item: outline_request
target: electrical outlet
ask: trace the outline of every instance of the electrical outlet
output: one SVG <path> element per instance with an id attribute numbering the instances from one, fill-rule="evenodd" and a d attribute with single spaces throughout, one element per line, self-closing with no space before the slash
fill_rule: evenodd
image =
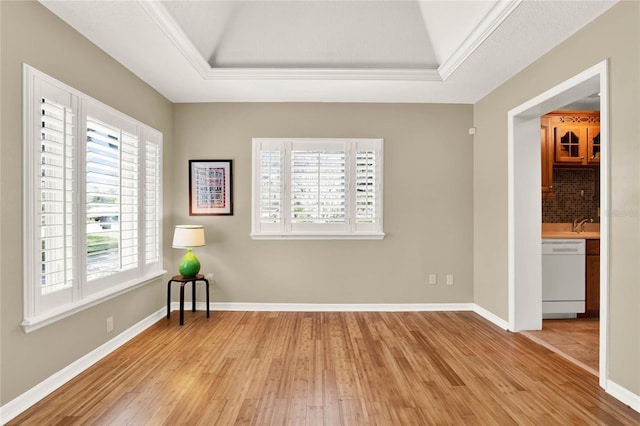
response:
<path id="1" fill-rule="evenodd" d="M 446 277 L 446 284 L 449 285 L 454 285 L 454 275 L 452 274 L 447 274 Z"/>
<path id="2" fill-rule="evenodd" d="M 111 316 L 107 318 L 106 319 L 106 332 L 109 333 L 113 331 L 114 326 L 113 321 L 113 317 Z"/>
<path id="3" fill-rule="evenodd" d="M 435 274 L 429 274 L 428 278 L 428 282 L 430 285 L 434 285 L 437 284 L 437 275 Z"/>

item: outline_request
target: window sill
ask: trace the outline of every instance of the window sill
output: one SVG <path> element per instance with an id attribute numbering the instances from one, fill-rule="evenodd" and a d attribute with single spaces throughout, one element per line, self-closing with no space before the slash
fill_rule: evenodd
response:
<path id="1" fill-rule="evenodd" d="M 145 285 L 163 276 L 167 271 L 161 270 L 138 279 L 121 284 L 121 285 L 112 287 L 104 291 L 92 295 L 79 301 L 64 306 L 52 311 L 26 319 L 21 324 L 26 334 L 46 326 L 64 318 L 118 296 L 134 289 Z"/>
<path id="2" fill-rule="evenodd" d="M 386 234 L 381 232 L 379 233 L 369 233 L 347 234 L 332 234 L 306 233 L 284 234 L 265 234 L 251 233 L 250 235 L 253 240 L 383 240 Z"/>

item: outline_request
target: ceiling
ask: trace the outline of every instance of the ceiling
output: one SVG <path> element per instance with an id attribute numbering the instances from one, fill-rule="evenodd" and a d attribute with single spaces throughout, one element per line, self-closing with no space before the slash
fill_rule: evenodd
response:
<path id="1" fill-rule="evenodd" d="M 74 1 L 40 0 L 42 4 L 173 102 L 276 102 L 297 101 L 320 102 L 409 102 L 474 103 L 612 6 L 616 0 L 598 1 L 513 0 L 495 1 L 326 0 L 188 1 Z"/>

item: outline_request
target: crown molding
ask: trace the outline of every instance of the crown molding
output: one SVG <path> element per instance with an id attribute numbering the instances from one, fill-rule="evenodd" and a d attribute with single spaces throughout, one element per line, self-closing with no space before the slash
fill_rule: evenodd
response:
<path id="1" fill-rule="evenodd" d="M 158 1 L 153 1 L 137 0 L 138 5 L 149 14 L 153 20 L 169 39 L 192 65 L 200 75 L 206 75 L 211 68 L 207 61 L 205 60 L 179 25 L 163 5 Z"/>
<path id="2" fill-rule="evenodd" d="M 357 68 L 349 69 L 327 68 L 215 68 L 209 67 L 209 71 L 200 74 L 206 79 L 265 80 L 276 80 L 280 79 L 293 80 L 382 80 L 427 81 L 443 81 L 436 69 L 371 69 Z"/>
<path id="3" fill-rule="evenodd" d="M 511 0 L 498 2 L 474 29 L 458 48 L 436 69 L 413 69 L 315 68 L 215 68 L 210 65 L 193 44 L 189 38 L 161 2 L 137 0 L 140 5 L 201 76 L 204 80 L 369 80 L 414 81 L 446 81 L 524 0 Z"/>
<path id="4" fill-rule="evenodd" d="M 524 0 L 509 0 L 507 1 L 498 1 L 495 5 L 454 52 L 438 67 L 438 71 L 443 81 L 446 81 L 473 53 L 500 25 Z"/>
<path id="5" fill-rule="evenodd" d="M 161 2 L 137 0 L 139 5 L 143 8 L 163 32 L 200 75 L 204 80 L 380 80 L 403 81 L 443 81 L 437 69 L 387 69 L 365 68 L 228 68 L 212 68 Z"/>

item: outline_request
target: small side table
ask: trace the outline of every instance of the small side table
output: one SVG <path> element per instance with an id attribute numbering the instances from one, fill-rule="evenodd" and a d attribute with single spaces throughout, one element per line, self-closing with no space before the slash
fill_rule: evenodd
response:
<path id="1" fill-rule="evenodd" d="M 209 308 L 209 281 L 205 278 L 203 274 L 199 274 L 194 277 L 186 277 L 179 275 L 174 276 L 168 281 L 167 288 L 167 319 L 171 318 L 170 317 L 171 289 L 172 282 L 176 282 L 180 283 L 180 325 L 184 325 L 184 289 L 185 285 L 191 282 L 192 294 L 192 312 L 195 312 L 196 286 L 196 281 L 204 281 L 206 285 L 206 316 L 208 319 L 210 315 Z"/>

